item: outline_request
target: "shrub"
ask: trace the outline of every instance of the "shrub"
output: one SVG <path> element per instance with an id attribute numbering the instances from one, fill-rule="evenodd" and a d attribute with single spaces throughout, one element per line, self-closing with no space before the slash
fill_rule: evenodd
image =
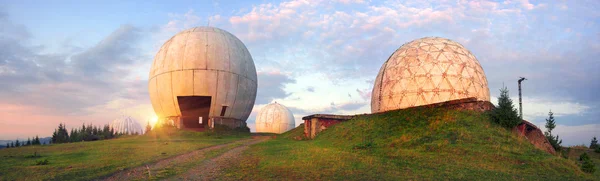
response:
<path id="1" fill-rule="evenodd" d="M 587 173 L 591 173 L 595 172 L 595 165 L 591 159 L 588 155 L 587 153 L 584 153 L 580 155 L 580 161 L 582 161 L 581 167 L 582 171 Z"/>
<path id="2" fill-rule="evenodd" d="M 599 147 L 595 149 L 596 154 L 597 153 L 600 153 L 600 147 Z"/>
<path id="3" fill-rule="evenodd" d="M 38 160 L 36 161 L 36 165 L 48 165 L 49 163 L 50 162 L 46 159 L 42 160 Z"/>
<path id="4" fill-rule="evenodd" d="M 589 155 L 586 153 L 584 153 L 580 155 L 579 160 L 580 161 L 582 161 L 590 159 Z"/>
<path id="5" fill-rule="evenodd" d="M 366 141 L 361 143 L 360 143 L 354 146 L 353 149 L 369 149 L 373 147 L 374 147 L 374 143 L 371 141 Z"/>

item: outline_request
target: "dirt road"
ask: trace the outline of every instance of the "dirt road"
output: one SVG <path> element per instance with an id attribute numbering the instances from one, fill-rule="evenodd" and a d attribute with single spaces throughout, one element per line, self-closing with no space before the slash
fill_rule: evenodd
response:
<path id="1" fill-rule="evenodd" d="M 181 155 L 161 160 L 155 163 L 134 168 L 118 172 L 102 180 L 140 180 L 155 179 L 178 180 L 213 180 L 217 179 L 221 171 L 231 165 L 236 164 L 238 159 L 244 151 L 251 145 L 259 143 L 268 140 L 270 136 L 255 136 L 251 139 L 240 140 L 234 142 L 205 148 L 197 150 Z"/>

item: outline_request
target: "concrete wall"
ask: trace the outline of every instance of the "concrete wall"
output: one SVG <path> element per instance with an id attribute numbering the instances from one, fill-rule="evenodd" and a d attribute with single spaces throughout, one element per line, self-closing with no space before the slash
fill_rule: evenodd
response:
<path id="1" fill-rule="evenodd" d="M 556 154 L 555 150 L 554 149 L 543 133 L 538 127 L 527 121 L 523 120 L 523 122 L 512 130 L 515 132 L 517 132 L 517 134 L 524 137 L 532 144 L 537 148 L 547 152 L 551 154 Z"/>

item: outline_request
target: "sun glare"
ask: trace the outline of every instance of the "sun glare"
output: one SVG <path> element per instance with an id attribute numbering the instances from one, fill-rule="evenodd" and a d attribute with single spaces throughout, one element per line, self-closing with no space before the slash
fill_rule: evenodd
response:
<path id="1" fill-rule="evenodd" d="M 154 126 L 158 120 L 158 119 L 157 115 L 153 114 L 151 117 L 150 122 L 150 124 L 153 128 Z"/>

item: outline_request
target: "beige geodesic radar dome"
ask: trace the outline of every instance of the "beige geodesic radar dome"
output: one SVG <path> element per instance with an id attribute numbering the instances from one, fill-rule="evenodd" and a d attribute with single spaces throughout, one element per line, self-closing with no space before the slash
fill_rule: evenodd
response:
<path id="1" fill-rule="evenodd" d="M 295 128 L 295 120 L 293 115 L 290 110 L 286 107 L 276 102 L 267 105 L 261 109 L 257 115 L 255 123 L 256 123 L 256 132 L 276 133 L 280 134 Z"/>
<path id="2" fill-rule="evenodd" d="M 489 101 L 490 97 L 487 81 L 483 70 L 477 59 L 464 47 L 460 44 L 451 40 L 437 37 L 426 37 L 409 42 L 403 45 L 393 53 L 381 68 L 376 78 L 372 93 L 371 106 L 372 113 L 424 105 L 465 98 L 474 97 L 478 100 Z"/>
<path id="3" fill-rule="evenodd" d="M 181 119 L 182 127 L 202 128 L 207 126 L 208 120 L 214 118 L 216 124 L 224 124 L 232 127 L 245 126 L 245 122 L 252 110 L 255 101 L 257 88 L 257 76 L 252 57 L 246 47 L 237 37 L 226 31 L 211 27 L 196 27 L 180 32 L 164 43 L 156 55 L 149 76 L 149 92 L 154 111 L 160 119 L 176 117 Z"/>

